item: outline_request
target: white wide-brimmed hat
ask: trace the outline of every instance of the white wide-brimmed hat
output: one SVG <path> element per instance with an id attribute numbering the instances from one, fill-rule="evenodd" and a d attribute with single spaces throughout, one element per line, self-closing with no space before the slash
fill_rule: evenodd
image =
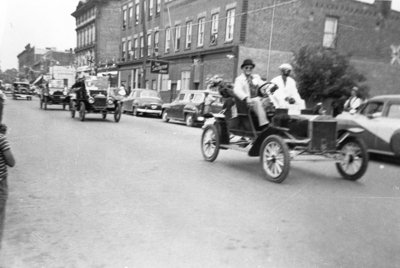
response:
<path id="1" fill-rule="evenodd" d="M 287 70 L 291 71 L 293 69 L 291 65 L 287 63 L 285 63 L 279 66 L 279 70 Z"/>

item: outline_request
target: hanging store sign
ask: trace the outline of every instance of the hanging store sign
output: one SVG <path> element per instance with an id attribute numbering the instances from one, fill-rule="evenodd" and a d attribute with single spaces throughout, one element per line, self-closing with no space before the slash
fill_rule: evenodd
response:
<path id="1" fill-rule="evenodd" d="M 169 64 L 168 62 L 152 60 L 151 59 L 150 70 L 151 73 L 162 74 L 168 74 L 169 70 Z"/>

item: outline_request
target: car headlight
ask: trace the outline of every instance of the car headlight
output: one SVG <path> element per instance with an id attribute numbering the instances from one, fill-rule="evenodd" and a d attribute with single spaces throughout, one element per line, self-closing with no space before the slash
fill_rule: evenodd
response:
<path id="1" fill-rule="evenodd" d="M 112 105 L 113 103 L 113 99 L 109 98 L 107 102 L 108 102 L 109 105 Z"/>
<path id="2" fill-rule="evenodd" d="M 89 97 L 88 102 L 91 104 L 93 104 L 95 101 L 93 97 Z"/>

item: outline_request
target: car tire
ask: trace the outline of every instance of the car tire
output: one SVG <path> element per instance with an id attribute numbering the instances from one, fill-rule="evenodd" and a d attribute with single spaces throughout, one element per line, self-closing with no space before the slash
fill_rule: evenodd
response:
<path id="1" fill-rule="evenodd" d="M 391 139 L 390 144 L 392 150 L 396 156 L 400 156 L 400 130 L 398 130 L 392 135 Z"/>
<path id="2" fill-rule="evenodd" d="M 121 118 L 122 110 L 121 105 L 118 103 L 116 108 L 114 112 L 114 121 L 118 123 L 119 122 Z"/>
<path id="3" fill-rule="evenodd" d="M 339 144 L 337 150 L 339 154 L 343 156 L 342 160 L 336 163 L 336 167 L 340 175 L 345 179 L 354 181 L 359 179 L 363 176 L 367 169 L 368 165 L 369 156 L 367 151 L 367 147 L 364 142 L 360 139 L 353 137 L 349 137 Z"/>
<path id="4" fill-rule="evenodd" d="M 211 162 L 215 161 L 219 153 L 219 149 L 220 143 L 219 134 L 216 126 L 214 125 L 208 125 L 204 130 L 201 137 L 201 150 L 204 160 Z"/>
<path id="5" fill-rule="evenodd" d="M 289 149 L 287 145 L 283 139 L 279 136 L 275 135 L 269 135 L 263 142 L 261 146 L 260 153 L 260 159 L 261 167 L 267 180 L 272 182 L 279 183 L 283 182 L 287 177 L 289 173 L 290 167 L 290 156 Z"/>
<path id="6" fill-rule="evenodd" d="M 79 109 L 79 117 L 80 121 L 84 121 L 85 119 L 86 110 L 86 106 L 84 102 L 80 102 Z"/>
<path id="7" fill-rule="evenodd" d="M 169 122 L 170 118 L 169 120 L 167 111 L 164 110 L 162 113 L 162 120 L 165 122 Z"/>
<path id="8" fill-rule="evenodd" d="M 193 115 L 191 114 L 187 114 L 185 117 L 185 122 L 187 126 L 192 127 L 194 126 L 194 122 Z"/>

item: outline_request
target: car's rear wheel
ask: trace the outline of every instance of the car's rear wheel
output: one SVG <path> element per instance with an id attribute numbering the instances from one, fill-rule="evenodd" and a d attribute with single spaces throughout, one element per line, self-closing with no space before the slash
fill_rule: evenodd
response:
<path id="1" fill-rule="evenodd" d="M 194 122 L 193 115 L 191 114 L 187 114 L 185 117 L 185 121 L 187 126 L 192 127 L 194 126 Z"/>
<path id="2" fill-rule="evenodd" d="M 220 142 L 218 133 L 217 129 L 215 125 L 208 125 L 204 130 L 202 134 L 201 141 L 201 149 L 203 157 L 206 161 L 213 162 L 217 157 L 219 152 L 219 148 Z"/>
<path id="3" fill-rule="evenodd" d="M 337 149 L 339 154 L 341 155 L 341 160 L 336 163 L 336 167 L 341 176 L 345 179 L 350 180 L 357 180 L 361 178 L 367 170 L 368 162 L 369 158 L 366 145 L 362 140 L 354 137 L 348 138 L 339 145 Z"/>
<path id="4" fill-rule="evenodd" d="M 272 135 L 267 137 L 262 144 L 260 152 L 260 158 L 261 166 L 267 180 L 274 182 L 279 183 L 283 182 L 289 174 L 290 166 L 290 155 L 289 150 L 287 145 L 282 138 L 276 135 Z"/>
<path id="5" fill-rule="evenodd" d="M 114 112 L 114 118 L 115 122 L 119 122 L 120 121 L 122 112 L 121 105 L 118 103 Z"/>
<path id="6" fill-rule="evenodd" d="M 80 102 L 79 117 L 80 121 L 84 121 L 85 119 L 86 110 L 86 106 L 84 102 Z"/>
<path id="7" fill-rule="evenodd" d="M 164 122 L 168 122 L 169 120 L 167 111 L 164 110 L 162 113 L 162 119 Z"/>

